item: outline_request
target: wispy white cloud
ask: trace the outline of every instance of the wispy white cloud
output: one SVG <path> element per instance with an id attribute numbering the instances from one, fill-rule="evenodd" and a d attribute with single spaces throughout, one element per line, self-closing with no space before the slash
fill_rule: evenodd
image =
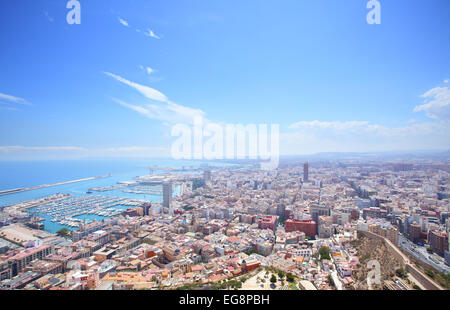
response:
<path id="1" fill-rule="evenodd" d="M 164 105 L 158 104 L 149 104 L 139 105 L 131 104 L 115 98 L 113 98 L 114 101 L 122 106 L 132 110 L 148 118 L 160 121 L 167 125 L 179 123 L 192 124 L 196 116 L 197 117 L 201 117 L 204 121 L 208 121 L 204 117 L 205 113 L 201 110 L 187 107 L 183 106 L 170 102 Z"/>
<path id="2" fill-rule="evenodd" d="M 1 93 L 0 94 L 0 110 L 15 111 L 19 111 L 18 105 L 32 105 L 24 99 L 19 97 L 14 96 Z"/>
<path id="3" fill-rule="evenodd" d="M 161 39 L 161 36 L 156 34 L 152 29 L 142 30 L 138 28 L 135 29 L 137 33 L 142 33 L 146 36 L 157 39 Z M 129 23 L 125 20 L 119 17 L 118 18 L 119 22 L 123 25 L 127 27 L 130 27 Z"/>
<path id="4" fill-rule="evenodd" d="M 424 111 L 428 117 L 435 119 L 450 120 L 450 90 L 448 86 L 441 87 L 436 87 L 428 91 L 420 97 L 425 98 L 425 104 L 415 107 L 414 112 Z"/>
<path id="5" fill-rule="evenodd" d="M 160 39 L 160 36 L 156 35 L 153 31 L 154 30 L 149 29 L 145 32 L 144 33 L 145 35 L 156 39 Z"/>
<path id="6" fill-rule="evenodd" d="M 329 122 L 316 121 L 303 121 L 294 123 L 289 127 L 291 130 L 280 135 L 281 154 L 307 154 L 321 152 L 356 152 L 379 151 L 407 150 L 416 149 L 437 149 L 450 146 L 450 126 L 448 122 L 436 122 L 414 123 L 403 126 L 395 127 L 390 127 L 365 121 L 353 121 L 341 122 L 337 121 Z"/>
<path id="7" fill-rule="evenodd" d="M 54 18 L 49 15 L 48 11 L 44 11 L 44 14 L 49 22 L 54 22 Z"/>
<path id="8" fill-rule="evenodd" d="M 4 160 L 19 159 L 57 159 L 80 158 L 116 158 L 120 157 L 129 158 L 140 158 L 165 157 L 169 155 L 169 149 L 166 147 L 134 146 L 100 148 L 89 148 L 74 146 L 0 146 L 0 159 Z"/>
<path id="9" fill-rule="evenodd" d="M 4 105 L 5 103 L 0 102 L 0 110 L 16 111 L 19 111 L 19 109 L 15 107 L 7 106 Z"/>
<path id="10" fill-rule="evenodd" d="M 31 105 L 25 99 L 18 97 L 1 93 L 0 94 L 0 100 L 4 100 L 13 103 L 27 105 Z"/>
<path id="11" fill-rule="evenodd" d="M 429 117 L 438 120 L 420 123 L 411 118 L 404 126 L 390 127 L 365 121 L 309 121 L 300 121 L 288 126 L 291 131 L 281 134 L 282 153 L 298 154 L 307 149 L 306 153 L 325 152 L 354 152 L 423 149 L 433 149 L 448 148 L 450 144 L 450 92 L 448 86 L 432 88 L 420 97 L 425 99 L 425 104 L 414 107 L 414 112 L 424 111 Z"/>
<path id="12" fill-rule="evenodd" d="M 316 121 L 303 121 L 292 124 L 289 128 L 299 131 L 304 131 L 313 132 L 317 134 L 322 133 L 332 136 L 340 136 L 344 135 L 357 136 L 365 136 L 370 135 L 382 137 L 389 137 L 415 135 L 424 135 L 431 134 L 436 131 L 443 128 L 444 124 L 431 122 L 421 123 L 400 127 L 389 127 L 364 121 L 353 121 L 341 122 L 337 121 L 333 122 L 323 122 L 315 120 Z"/>
<path id="13" fill-rule="evenodd" d="M 366 121 L 357 121 L 337 122 L 339 121 L 331 122 L 323 122 L 316 120 L 312 121 L 303 121 L 297 122 L 289 126 L 289 128 L 294 129 L 307 128 L 311 129 L 315 128 L 324 129 L 328 129 L 336 131 L 340 131 L 359 128 L 367 126 L 370 123 Z"/>
<path id="14" fill-rule="evenodd" d="M 290 126 L 291 130 L 280 134 L 280 145 L 282 154 L 308 154 L 320 152 L 360 152 L 410 150 L 415 149 L 436 149 L 447 148 L 450 144 L 450 126 L 448 122 L 435 122 L 415 123 L 397 127 L 390 127 L 363 121 L 334 122 L 330 122 L 310 121 L 312 122 L 298 122 Z"/>
<path id="15" fill-rule="evenodd" d="M 142 65 L 140 65 L 140 69 L 144 71 L 148 74 L 150 75 L 151 74 L 156 72 L 156 70 L 152 69 L 153 68 L 146 66 L 148 67 L 146 67 Z"/>
<path id="16" fill-rule="evenodd" d="M 149 99 L 156 101 L 161 103 L 155 103 L 140 105 L 127 103 L 125 101 L 113 98 L 114 101 L 119 104 L 151 119 L 158 120 L 169 123 L 192 123 L 196 117 L 201 117 L 204 121 L 208 121 L 204 116 L 206 115 L 202 110 L 180 105 L 172 102 L 162 93 L 150 87 L 133 82 L 114 74 L 105 71 L 105 74 L 124 84 L 133 88 Z"/>
<path id="17" fill-rule="evenodd" d="M 158 101 L 163 102 L 169 102 L 168 98 L 162 93 L 150 87 L 139 84 L 128 80 L 115 74 L 107 72 L 103 72 L 107 75 L 115 79 L 120 82 L 133 88 L 149 99 Z"/>
<path id="18" fill-rule="evenodd" d="M 29 151 L 33 152 L 42 151 L 70 151 L 68 152 L 75 151 L 84 151 L 85 149 L 86 148 L 71 146 L 0 146 L 0 152 L 4 153 L 8 153 L 20 151 Z"/>
<path id="19" fill-rule="evenodd" d="M 129 27 L 129 25 L 127 21 L 119 17 L 118 19 L 120 23 L 124 26 Z"/>

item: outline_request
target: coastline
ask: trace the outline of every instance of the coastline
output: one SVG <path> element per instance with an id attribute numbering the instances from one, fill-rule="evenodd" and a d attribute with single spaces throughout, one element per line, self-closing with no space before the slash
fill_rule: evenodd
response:
<path id="1" fill-rule="evenodd" d="M 13 189 L 5 190 L 0 191 L 0 196 L 3 196 L 22 192 L 35 190 L 44 188 L 51 187 L 68 184 L 86 181 L 98 179 L 102 178 L 106 178 L 111 176 L 111 174 L 107 174 L 109 175 L 103 175 L 80 179 L 67 181 L 59 182 L 50 184 L 40 185 L 30 187 Z"/>

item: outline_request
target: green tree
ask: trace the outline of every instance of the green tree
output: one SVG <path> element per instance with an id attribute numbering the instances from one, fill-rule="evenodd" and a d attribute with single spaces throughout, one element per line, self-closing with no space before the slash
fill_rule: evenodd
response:
<path id="1" fill-rule="evenodd" d="M 328 281 L 331 287 L 335 287 L 335 284 L 333 279 L 331 275 L 328 275 Z"/>
<path id="2" fill-rule="evenodd" d="M 433 271 L 429 270 L 426 270 L 425 273 L 427 275 L 431 278 L 434 279 L 435 275 Z"/>
<path id="3" fill-rule="evenodd" d="M 274 284 L 274 282 L 275 284 L 277 280 L 274 274 L 273 273 L 270 279 L 270 282 Z"/>
<path id="4" fill-rule="evenodd" d="M 330 249 L 328 247 L 324 246 L 322 246 L 319 250 L 320 260 L 326 259 L 330 260 L 331 259 L 330 254 Z"/>
<path id="5" fill-rule="evenodd" d="M 407 276 L 406 272 L 402 267 L 396 270 L 396 275 L 401 278 L 406 278 Z"/>
<path id="6" fill-rule="evenodd" d="M 64 237 L 69 237 L 70 235 L 70 230 L 66 228 L 63 228 L 59 230 L 55 233 L 59 236 Z"/>
<path id="7" fill-rule="evenodd" d="M 288 282 L 292 282 L 291 283 L 295 281 L 295 278 L 293 274 L 291 273 L 287 273 L 286 277 Z"/>
<path id="8" fill-rule="evenodd" d="M 256 249 L 254 248 L 252 248 L 250 249 L 246 251 L 245 250 L 245 254 L 250 256 L 252 254 L 256 253 L 256 254 L 258 253 Z"/>

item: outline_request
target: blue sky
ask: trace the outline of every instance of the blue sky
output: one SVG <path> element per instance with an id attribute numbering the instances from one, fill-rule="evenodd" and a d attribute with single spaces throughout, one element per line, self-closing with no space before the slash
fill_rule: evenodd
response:
<path id="1" fill-rule="evenodd" d="M 81 0 L 81 25 L 69 25 L 66 21 L 66 0 L 7 0 L 0 3 L 0 159 L 26 159 L 88 157 L 141 157 L 166 156 L 174 138 L 169 135 L 173 123 L 188 122 L 191 115 L 201 115 L 214 122 L 251 124 L 280 124 L 280 154 L 308 154 L 318 152 L 417 150 L 448 149 L 450 145 L 450 94 L 449 90 L 450 68 L 450 2 L 445 0 L 381 0 L 381 25 L 368 25 L 366 0 L 248 0 L 244 1 L 230 0 L 128 0 Z"/>

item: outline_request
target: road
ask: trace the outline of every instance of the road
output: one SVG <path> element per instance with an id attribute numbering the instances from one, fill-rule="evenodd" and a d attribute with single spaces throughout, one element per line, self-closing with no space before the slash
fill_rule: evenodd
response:
<path id="1" fill-rule="evenodd" d="M 425 247 L 416 245 L 401 235 L 399 235 L 399 239 L 398 246 L 407 252 L 423 262 L 428 264 L 432 266 L 438 270 L 447 274 L 450 274 L 450 267 L 446 265 L 443 261 L 436 260 L 434 261 L 429 258 L 430 256 Z"/>
<path id="2" fill-rule="evenodd" d="M 336 271 L 335 270 L 331 272 L 331 276 L 338 291 L 339 290 L 343 290 L 342 284 L 341 281 L 340 281 Z"/>

